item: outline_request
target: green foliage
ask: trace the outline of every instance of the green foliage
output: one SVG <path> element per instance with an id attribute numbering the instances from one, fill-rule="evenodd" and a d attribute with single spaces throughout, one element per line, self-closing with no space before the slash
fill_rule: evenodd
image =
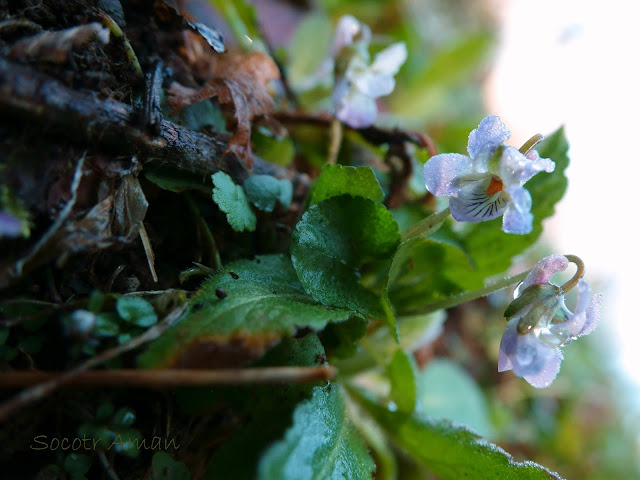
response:
<path id="1" fill-rule="evenodd" d="M 232 406 L 237 414 L 244 419 L 243 424 L 210 458 L 206 479 L 232 478 L 238 480 L 255 480 L 257 476 L 257 466 L 262 455 L 273 442 L 282 437 L 291 424 L 291 418 L 296 405 L 310 397 L 316 383 L 299 385 L 291 384 L 249 387 L 245 389 L 232 388 L 211 390 L 212 389 L 188 389 L 180 399 L 190 402 L 191 412 L 195 406 L 194 396 L 199 397 L 200 408 L 211 409 L 211 406 L 221 402 Z M 254 366 L 316 366 L 323 365 L 326 359 L 323 347 L 315 333 L 299 338 L 286 338 L 278 345 L 265 354 Z"/>
<path id="2" fill-rule="evenodd" d="M 213 193 L 213 199 L 220 209 L 226 214 L 227 220 L 233 229 L 238 232 L 247 231 L 254 231 L 256 227 L 256 218 L 249 204 L 242 187 L 235 185 L 230 176 L 223 172 L 218 172 L 212 175 L 212 180 L 214 184 Z"/>
<path id="3" fill-rule="evenodd" d="M 417 391 L 416 378 L 416 367 L 411 356 L 407 355 L 402 349 L 397 349 L 394 353 L 392 359 L 386 367 L 391 386 L 391 391 L 390 396 L 399 412 L 412 413 L 416 404 Z"/>
<path id="4" fill-rule="evenodd" d="M 510 455 L 497 446 L 489 443 L 473 432 L 463 427 L 457 426 L 448 421 L 434 421 L 421 416 L 389 411 L 355 389 L 352 393 L 357 400 L 382 426 L 399 446 L 421 464 L 443 480 L 457 480 L 461 478 L 482 480 L 486 479 L 489 471 L 492 479 L 501 480 L 538 480 L 561 479 L 558 475 L 533 462 L 519 463 L 514 461 Z"/>
<path id="5" fill-rule="evenodd" d="M 248 200 L 259 209 L 268 212 L 273 211 L 278 201 L 284 210 L 288 209 L 292 199 L 293 191 L 293 187 L 290 180 L 286 179 L 278 179 L 269 175 L 253 175 L 246 180 L 243 185 Z"/>
<path id="6" fill-rule="evenodd" d="M 116 310 L 123 320 L 134 325 L 145 328 L 153 325 L 157 322 L 158 318 L 152 305 L 141 297 L 123 296 L 118 299 L 116 303 Z"/>
<path id="7" fill-rule="evenodd" d="M 493 434 L 486 401 L 480 388 L 469 374 L 457 364 L 445 359 L 433 359 L 417 377 L 418 395 L 417 412 L 424 414 L 434 419 L 446 419 L 466 425 L 472 428 L 484 437 L 491 438 Z"/>
<path id="8" fill-rule="evenodd" d="M 347 194 L 371 199 L 376 202 L 380 202 L 384 199 L 384 194 L 372 168 L 370 167 L 356 167 L 337 165 L 325 165 L 322 170 L 321 174 L 316 181 L 310 195 L 310 204 L 316 204 L 331 197 Z"/>
<path id="9" fill-rule="evenodd" d="M 284 166 L 289 166 L 293 161 L 295 154 L 295 150 L 291 136 L 277 137 L 264 127 L 253 128 L 251 137 L 251 141 L 253 145 L 253 150 L 257 156 L 267 161 Z"/>
<path id="10" fill-rule="evenodd" d="M 114 408 L 113 404 L 107 401 L 100 404 L 97 409 L 95 419 L 91 421 L 82 423 L 77 430 L 77 434 L 79 438 L 89 438 L 98 449 L 105 451 L 111 451 L 129 458 L 137 458 L 141 451 L 140 446 L 144 437 L 138 429 L 132 428 L 132 426 L 135 421 L 135 412 L 131 409 L 126 407 L 120 409 L 114 414 Z"/>
<path id="11" fill-rule="evenodd" d="M 258 479 L 263 480 L 277 479 L 286 480 L 370 479 L 375 469 L 375 465 L 362 441 L 357 435 L 347 416 L 344 395 L 337 384 L 330 384 L 325 387 L 315 387 L 311 399 L 298 405 L 293 413 L 293 424 L 281 441 L 274 444 L 267 450 L 260 461 Z"/>
<path id="12" fill-rule="evenodd" d="M 74 479 L 84 476 L 88 472 L 91 467 L 92 460 L 90 456 L 82 454 L 75 453 L 71 453 L 64 459 L 64 468 L 71 478 Z"/>
<path id="13" fill-rule="evenodd" d="M 221 271 L 207 279 L 192 300 L 182 321 L 149 346 L 146 352 L 139 357 L 139 363 L 144 367 L 158 367 L 171 364 L 184 353 L 190 345 L 208 341 L 221 342 L 233 336 L 238 342 L 243 338 L 250 338 L 267 346 L 282 336 L 293 334 L 299 326 L 320 329 L 330 322 L 346 320 L 350 312 L 339 308 L 330 308 L 317 304 L 311 296 L 307 294 L 299 283 L 289 258 L 282 255 L 257 256 L 254 260 L 240 260 L 227 265 Z M 222 299 L 221 290 L 227 294 Z"/>
<path id="14" fill-rule="evenodd" d="M 303 286 L 316 300 L 326 305 L 347 308 L 363 315 L 378 316 L 381 311 L 377 295 L 363 286 L 359 280 L 360 274 L 359 269 L 368 261 L 388 257 L 395 249 L 399 240 L 398 227 L 388 210 L 383 206 L 367 198 L 344 195 L 330 198 L 312 206 L 299 222 L 292 238 L 291 254 L 294 267 Z"/>
<path id="15" fill-rule="evenodd" d="M 210 187 L 204 182 L 202 178 L 189 172 L 165 168 L 156 168 L 154 169 L 145 169 L 144 174 L 145 178 L 162 189 L 178 193 L 186 191 L 195 190 L 205 193 L 210 193 Z"/>
<path id="16" fill-rule="evenodd" d="M 167 453 L 163 451 L 158 451 L 153 454 L 151 468 L 151 477 L 155 480 L 190 480 L 191 476 L 188 469 L 184 463 L 176 461 Z"/>

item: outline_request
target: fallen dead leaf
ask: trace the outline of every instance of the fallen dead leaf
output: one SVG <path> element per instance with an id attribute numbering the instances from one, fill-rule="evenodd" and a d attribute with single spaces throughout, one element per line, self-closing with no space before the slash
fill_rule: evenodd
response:
<path id="1" fill-rule="evenodd" d="M 253 163 L 250 141 L 252 121 L 260 117 L 268 117 L 273 110 L 274 103 L 267 90 L 269 82 L 280 77 L 279 71 L 273 60 L 267 55 L 261 52 L 253 52 L 246 54 L 230 52 L 206 57 L 213 63 L 209 66 L 211 78 L 207 84 L 199 89 L 191 89 L 174 82 L 168 90 L 169 96 L 167 100 L 173 110 L 172 114 L 177 114 L 185 107 L 206 99 L 217 98 L 220 104 L 233 107 L 235 122 L 235 132 L 230 141 L 225 153 L 231 152 L 244 160 L 247 168 L 251 168 Z"/>

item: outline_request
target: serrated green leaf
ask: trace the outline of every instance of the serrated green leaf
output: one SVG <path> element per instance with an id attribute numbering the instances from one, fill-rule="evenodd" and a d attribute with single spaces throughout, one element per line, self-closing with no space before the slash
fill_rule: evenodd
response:
<path id="1" fill-rule="evenodd" d="M 311 399 L 298 405 L 293 413 L 293 424 L 283 439 L 269 448 L 260 461 L 258 471 L 260 480 L 296 480 L 355 479 L 370 480 L 375 469 L 374 463 L 361 439 L 357 435 L 346 414 L 344 395 L 337 384 L 331 384 L 324 387 L 315 387 Z"/>
<path id="2" fill-rule="evenodd" d="M 359 282 L 359 269 L 367 260 L 382 259 L 391 255 L 397 246 L 400 237 L 397 226 L 390 213 L 384 206 L 366 198 L 343 195 L 330 198 L 312 206 L 305 214 L 297 226 L 292 238 L 291 254 L 293 263 L 301 283 L 314 299 L 326 305 L 348 308 L 366 316 L 382 316 L 378 297 Z"/>
<path id="3" fill-rule="evenodd" d="M 444 419 L 469 426 L 485 437 L 491 437 L 493 429 L 490 421 L 488 408 L 482 391 L 471 376 L 457 364 L 447 359 L 433 359 L 423 371 L 419 372 L 416 378 L 418 389 L 418 399 L 416 407 L 416 411 L 436 420 Z"/>
<path id="4" fill-rule="evenodd" d="M 228 222 L 234 230 L 238 232 L 247 231 L 255 231 L 256 225 L 256 218 L 250 206 L 242 188 L 234 183 L 230 176 L 223 172 L 217 172 L 211 176 L 214 185 L 212 199 L 225 214 Z"/>
<path id="5" fill-rule="evenodd" d="M 416 368 L 412 358 L 401 349 L 397 349 L 394 354 L 386 369 L 390 381 L 391 387 L 390 397 L 397 407 L 399 411 L 407 413 L 413 412 L 416 402 L 417 389 L 416 380 Z"/>
<path id="6" fill-rule="evenodd" d="M 190 408 L 189 412 L 211 411 L 211 405 L 222 404 L 232 405 L 239 415 L 246 417 L 248 421 L 211 456 L 205 479 L 210 480 L 228 479 L 241 480 L 256 480 L 259 458 L 271 444 L 281 438 L 289 427 L 294 409 L 300 402 L 309 398 L 314 387 L 323 382 L 316 382 L 309 384 L 262 385 L 241 390 L 237 388 L 197 389 L 188 389 L 179 397 L 183 403 L 188 402 L 194 407 L 194 396 L 203 408 Z M 257 361 L 253 366 L 315 366 L 324 365 L 326 358 L 323 347 L 316 334 L 311 333 L 301 338 L 286 338 Z"/>
<path id="7" fill-rule="evenodd" d="M 376 202 L 382 201 L 384 197 L 383 191 L 378 181 L 372 168 L 367 166 L 359 167 L 345 166 L 339 165 L 327 165 L 323 166 L 322 172 L 316 181 L 310 195 L 310 204 L 316 204 L 323 200 L 336 196 L 347 194 L 371 199 Z"/>
<path id="8" fill-rule="evenodd" d="M 144 328 L 152 326 L 157 322 L 158 318 L 152 305 L 143 298 L 130 296 L 121 296 L 116 303 L 116 310 L 118 314 L 124 321 Z"/>
<path id="9" fill-rule="evenodd" d="M 152 456 L 151 477 L 155 480 L 190 480 L 191 477 L 188 469 L 184 463 L 176 461 L 167 453 L 163 451 L 158 451 Z"/>
<path id="10" fill-rule="evenodd" d="M 286 179 L 278 179 L 269 175 L 253 175 L 246 180 L 243 185 L 248 200 L 259 209 L 268 212 L 273 211 L 278 201 L 284 209 L 288 209 L 292 199 L 293 193 L 293 187 L 290 180 Z"/>
<path id="11" fill-rule="evenodd" d="M 165 366 L 175 363 L 190 349 L 208 345 L 224 357 L 224 346 L 233 339 L 227 348 L 229 355 L 243 353 L 243 345 L 248 348 L 249 360 L 260 355 L 283 336 L 293 334 L 299 326 L 320 330 L 328 323 L 346 320 L 350 313 L 343 309 L 326 307 L 318 304 L 304 290 L 298 280 L 289 258 L 282 255 L 257 256 L 254 260 L 240 260 L 229 264 L 216 274 L 208 278 L 190 303 L 184 319 L 149 346 L 148 350 L 139 357 L 139 362 L 144 368 Z"/>
<path id="12" fill-rule="evenodd" d="M 470 480 L 484 480 L 488 478 L 495 480 L 562 480 L 558 475 L 533 462 L 518 463 L 506 452 L 496 445 L 491 444 L 469 429 L 455 425 L 448 421 L 435 421 L 415 414 L 411 415 L 399 411 L 391 412 L 358 390 L 352 389 L 350 393 L 381 425 L 396 443 L 400 447 L 421 464 L 443 480 L 458 480 L 462 478 Z"/>

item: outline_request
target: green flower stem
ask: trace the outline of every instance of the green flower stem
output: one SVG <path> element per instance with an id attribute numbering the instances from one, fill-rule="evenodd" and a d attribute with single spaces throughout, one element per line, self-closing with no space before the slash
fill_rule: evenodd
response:
<path id="1" fill-rule="evenodd" d="M 433 214 L 425 218 L 401 234 L 401 242 L 405 242 L 411 238 L 420 237 L 426 237 L 439 229 L 442 224 L 450 214 L 450 210 L 448 207 L 442 211 Z"/>
<path id="2" fill-rule="evenodd" d="M 512 284 L 522 282 L 532 270 L 528 270 L 519 274 L 505 278 L 480 289 L 463 292 L 457 295 L 435 302 L 426 305 L 418 309 L 403 313 L 406 315 L 417 314 L 425 314 L 433 312 L 437 310 L 450 308 L 482 297 L 507 287 Z"/>
<path id="3" fill-rule="evenodd" d="M 519 150 L 522 154 L 526 155 L 528 153 L 539 143 L 544 139 L 544 136 L 540 134 L 537 134 L 532 137 L 526 142 L 522 146 Z"/>
<path id="4" fill-rule="evenodd" d="M 583 261 L 577 256 L 568 254 L 564 256 L 568 261 L 574 263 L 577 268 L 575 275 L 567 282 L 561 286 L 561 290 L 563 294 L 565 294 L 572 289 L 577 285 L 579 280 L 584 276 L 585 270 Z"/>

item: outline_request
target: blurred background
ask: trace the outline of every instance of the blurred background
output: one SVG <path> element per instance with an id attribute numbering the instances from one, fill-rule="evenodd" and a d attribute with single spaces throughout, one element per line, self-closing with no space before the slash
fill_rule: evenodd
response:
<path id="1" fill-rule="evenodd" d="M 416 353 L 423 368 L 421 375 L 421 408 L 429 415 L 450 418 L 470 425 L 520 459 L 533 459 L 569 479 L 640 479 L 640 320 L 634 302 L 638 265 L 635 207 L 640 164 L 635 152 L 639 123 L 635 114 L 640 110 L 640 78 L 634 46 L 640 46 L 640 33 L 635 26 L 639 5 L 629 1 L 587 2 L 576 0 L 437 0 L 280 2 L 275 0 L 255 0 L 265 37 L 286 69 L 287 78 L 306 108 L 329 111 L 322 85 L 309 87 L 331 40 L 331 31 L 340 15 L 351 14 L 372 27 L 374 52 L 399 39 L 406 42 L 410 56 L 398 75 L 396 91 L 378 104 L 382 111 L 377 124 L 425 130 L 437 141 L 440 152 L 465 152 L 468 134 L 486 114 L 499 114 L 512 132 L 511 145 L 519 146 L 535 133 L 549 134 L 563 125 L 570 144 L 569 188 L 554 217 L 546 222 L 543 239 L 513 265 L 514 272 L 522 271 L 549 253 L 574 253 L 585 261 L 589 282 L 605 296 L 600 327 L 591 335 L 567 347 L 560 375 L 549 389 L 537 390 L 510 374 L 495 374 L 499 341 L 504 323 L 501 314 L 511 292 L 453 310 L 444 325 L 444 332 L 435 342 Z M 414 188 L 424 189 L 418 170 Z"/>

